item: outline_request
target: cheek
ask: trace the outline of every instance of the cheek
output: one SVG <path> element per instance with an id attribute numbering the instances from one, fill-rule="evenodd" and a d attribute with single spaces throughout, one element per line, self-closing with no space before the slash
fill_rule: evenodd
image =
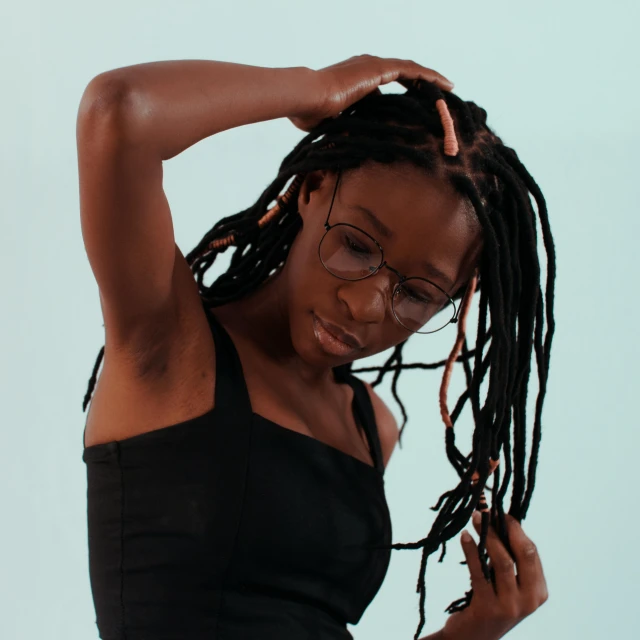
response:
<path id="1" fill-rule="evenodd" d="M 317 296 L 321 290 L 326 290 L 328 285 L 327 278 L 328 274 L 324 268 L 318 256 L 318 241 L 310 234 L 305 234 L 304 229 L 296 237 L 293 243 L 287 259 L 287 279 L 289 291 L 292 297 L 291 302 L 296 305 Z"/>

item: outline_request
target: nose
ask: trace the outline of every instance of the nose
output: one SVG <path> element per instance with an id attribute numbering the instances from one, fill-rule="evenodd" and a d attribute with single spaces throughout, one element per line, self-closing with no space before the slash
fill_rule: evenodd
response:
<path id="1" fill-rule="evenodd" d="M 358 281 L 344 281 L 338 290 L 338 297 L 346 306 L 354 321 L 365 324 L 377 324 L 383 322 L 387 313 L 390 312 L 391 297 L 389 291 L 389 278 L 380 272 Z"/>

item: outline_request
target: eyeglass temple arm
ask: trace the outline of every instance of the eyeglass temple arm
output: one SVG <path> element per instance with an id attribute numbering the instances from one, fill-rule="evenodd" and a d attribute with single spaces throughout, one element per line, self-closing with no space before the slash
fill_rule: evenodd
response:
<path id="1" fill-rule="evenodd" d="M 461 298 L 460 303 L 456 309 L 456 313 L 454 317 L 451 321 L 451 323 L 457 323 L 459 320 L 459 315 L 461 310 L 463 306 L 464 301 L 468 293 L 470 287 L 473 286 L 473 291 L 474 295 L 477 290 L 478 285 L 480 281 L 480 276 L 479 269 L 476 268 L 472 276 L 467 284 L 465 288 L 465 292 Z M 455 304 L 452 298 L 452 302 Z"/>
<path id="2" fill-rule="evenodd" d="M 329 224 L 329 220 L 330 214 L 332 210 L 338 187 L 339 181 L 340 183 L 341 172 L 338 172 L 338 174 L 335 185 L 330 206 L 324 226 L 326 231 L 330 230 L 331 225 Z"/>

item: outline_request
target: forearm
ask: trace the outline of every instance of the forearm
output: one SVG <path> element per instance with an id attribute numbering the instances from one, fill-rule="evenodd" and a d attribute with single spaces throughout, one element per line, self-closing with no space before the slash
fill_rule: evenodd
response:
<path id="1" fill-rule="evenodd" d="M 119 113 L 117 120 L 126 127 L 126 135 L 137 144 L 153 145 L 163 161 L 170 159 L 200 141 L 216 133 L 242 125 L 305 113 L 318 99 L 317 71 L 304 67 L 269 68 L 206 60 L 177 60 L 146 63 L 121 68 L 106 72 L 93 79 L 83 97 L 83 102 L 109 103 L 107 93 L 111 95 Z"/>

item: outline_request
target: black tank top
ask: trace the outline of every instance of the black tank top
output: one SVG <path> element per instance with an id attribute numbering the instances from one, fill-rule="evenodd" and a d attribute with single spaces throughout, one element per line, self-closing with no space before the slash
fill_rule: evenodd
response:
<path id="1" fill-rule="evenodd" d="M 341 366 L 333 369 L 336 380 L 354 387 L 353 413 L 366 432 L 375 467 L 312 437 L 288 429 L 253 412 L 237 351 L 227 331 L 205 306 L 215 343 L 216 363 L 215 405 L 211 411 L 187 421 L 118 441 L 84 447 L 83 460 L 87 466 L 89 573 L 100 638 L 106 640 L 342 640 L 353 638 L 345 625 L 357 623 L 381 586 L 390 561 L 391 523 L 384 487 L 382 454 L 369 394 L 362 382 Z"/>

